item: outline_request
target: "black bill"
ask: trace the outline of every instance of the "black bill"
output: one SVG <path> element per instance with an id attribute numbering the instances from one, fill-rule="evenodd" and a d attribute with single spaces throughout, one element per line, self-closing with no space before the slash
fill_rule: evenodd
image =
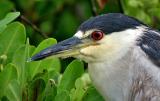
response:
<path id="1" fill-rule="evenodd" d="M 79 51 L 78 51 L 83 45 L 83 44 L 82 40 L 76 37 L 72 37 L 72 38 L 67 39 L 61 42 L 60 42 L 53 46 L 51 46 L 43 50 L 37 54 L 36 54 L 27 61 L 35 61 L 43 59 L 50 56 L 60 57 L 64 57 L 64 58 L 66 57 L 75 55 L 79 53 Z"/>

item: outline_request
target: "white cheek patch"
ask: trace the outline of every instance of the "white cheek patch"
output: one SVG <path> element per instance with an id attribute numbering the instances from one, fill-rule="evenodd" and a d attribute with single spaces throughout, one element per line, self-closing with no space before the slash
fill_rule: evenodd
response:
<path id="1" fill-rule="evenodd" d="M 82 38 L 84 33 L 82 31 L 78 31 L 74 36 L 79 38 L 80 40 Z"/>

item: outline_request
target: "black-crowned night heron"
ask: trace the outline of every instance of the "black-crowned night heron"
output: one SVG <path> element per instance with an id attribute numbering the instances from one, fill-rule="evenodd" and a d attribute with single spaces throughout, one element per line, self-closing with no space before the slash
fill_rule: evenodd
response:
<path id="1" fill-rule="evenodd" d="M 109 99 L 109 101 L 160 101 L 160 41 L 160 32 L 151 28 L 147 26 L 141 22 L 135 19 L 122 14 L 116 13 L 109 13 L 111 14 L 106 14 L 91 18 L 80 25 L 77 32 L 73 37 L 63 41 L 55 45 L 45 49 L 31 58 L 32 61 L 41 59 L 45 58 L 49 56 L 62 57 L 62 58 L 69 57 L 75 57 L 83 60 L 88 63 L 88 70 L 93 83 L 97 89 L 105 99 Z"/>

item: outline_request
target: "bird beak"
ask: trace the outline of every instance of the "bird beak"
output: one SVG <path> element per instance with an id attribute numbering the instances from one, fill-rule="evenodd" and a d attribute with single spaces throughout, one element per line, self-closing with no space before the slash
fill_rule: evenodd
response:
<path id="1" fill-rule="evenodd" d="M 43 59 L 50 56 L 57 57 L 65 58 L 68 57 L 74 56 L 79 54 L 79 50 L 84 47 L 88 45 L 84 43 L 87 43 L 82 41 L 86 40 L 84 39 L 80 39 L 76 37 L 72 37 L 70 38 L 65 40 L 56 44 L 56 45 L 49 47 L 36 54 L 27 61 L 35 61 Z"/>

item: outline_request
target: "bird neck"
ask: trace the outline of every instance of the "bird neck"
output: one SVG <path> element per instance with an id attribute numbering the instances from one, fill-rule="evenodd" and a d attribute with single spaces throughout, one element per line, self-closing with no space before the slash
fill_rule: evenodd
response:
<path id="1" fill-rule="evenodd" d="M 106 60 L 105 64 L 104 62 L 94 63 L 88 64 L 89 73 L 93 82 L 93 83 L 97 89 L 102 95 L 105 99 L 108 99 L 108 96 L 110 99 L 108 100 L 112 101 L 112 97 L 114 101 L 122 101 L 117 99 L 123 99 L 122 97 L 126 95 L 127 94 L 121 93 L 123 92 L 127 93 L 126 89 L 128 88 L 129 82 L 129 70 L 128 66 L 129 64 L 123 62 L 127 62 L 125 61 L 121 61 L 121 63 L 118 62 L 120 61 L 109 63 Z M 125 65 L 127 66 L 124 66 Z"/>
<path id="2" fill-rule="evenodd" d="M 136 94 L 139 92 L 135 92 L 136 89 L 134 88 L 142 86 L 141 85 L 140 82 L 144 82 L 149 85 L 153 82 L 151 82 L 148 80 L 157 81 L 152 79 L 155 73 L 159 72 L 159 71 L 153 64 L 146 60 L 144 52 L 142 55 L 137 54 L 142 51 L 138 48 L 140 47 L 136 47 L 136 49 L 132 49 L 125 55 L 117 60 L 110 62 L 105 61 L 96 63 L 96 62 L 88 64 L 89 68 L 89 73 L 93 82 L 93 83 L 97 89 L 102 95 L 105 99 L 108 99 L 108 97 L 110 101 L 129 101 L 127 100 L 132 98 L 130 97 L 137 96 Z M 143 90 L 141 89 L 137 89 L 141 91 Z M 146 68 L 146 64 L 148 64 L 147 66 Z"/>

